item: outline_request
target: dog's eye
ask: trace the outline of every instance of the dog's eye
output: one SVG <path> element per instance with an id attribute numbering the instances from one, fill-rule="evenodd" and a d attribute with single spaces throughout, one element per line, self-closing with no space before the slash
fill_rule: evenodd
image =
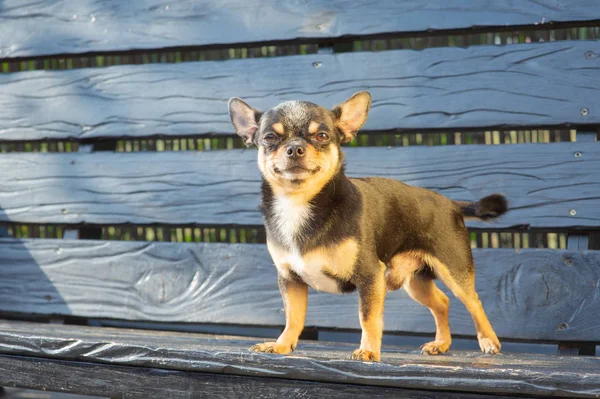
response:
<path id="1" fill-rule="evenodd" d="M 327 133 L 321 132 L 322 133 L 318 133 L 315 137 L 317 141 L 327 141 L 329 139 L 329 135 Z"/>
<path id="2" fill-rule="evenodd" d="M 264 139 L 265 142 L 269 143 L 273 143 L 277 141 L 278 140 L 278 136 L 272 133 L 268 133 L 270 134 L 266 134 L 263 139 Z"/>

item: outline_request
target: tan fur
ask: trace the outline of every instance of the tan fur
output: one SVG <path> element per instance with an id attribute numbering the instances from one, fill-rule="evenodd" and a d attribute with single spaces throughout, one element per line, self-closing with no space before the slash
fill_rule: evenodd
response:
<path id="1" fill-rule="evenodd" d="M 408 252 L 397 254 L 388 262 L 386 270 L 386 280 L 387 290 L 390 291 L 400 289 L 403 285 L 406 279 L 415 274 L 423 265 L 423 253 L 412 251 L 414 252 Z"/>
<path id="2" fill-rule="evenodd" d="M 449 348 L 451 344 L 451 337 L 448 317 L 449 307 L 449 299 L 435 284 L 433 280 L 416 277 L 409 277 L 406 281 L 404 287 L 405 291 L 416 301 L 425 306 L 428 307 L 434 318 L 436 326 L 436 332 L 435 341 L 427 343 L 422 346 L 422 352 L 428 354 L 434 354 L 445 353 Z"/>
<path id="3" fill-rule="evenodd" d="M 352 276 L 359 248 L 356 239 L 346 239 L 340 243 L 332 246 L 320 247 L 307 253 L 303 258 L 306 264 L 322 264 L 325 271 L 329 274 L 344 280 L 349 280 Z"/>
<path id="4" fill-rule="evenodd" d="M 376 278 L 370 286 L 363 292 L 359 292 L 359 310 L 360 322 L 362 330 L 361 343 L 359 349 L 354 351 L 352 358 L 357 360 L 380 361 L 381 344 L 383 331 L 383 324 L 384 306 L 386 291 L 385 277 L 383 271 L 377 274 Z M 368 312 L 364 312 L 365 308 L 368 308 Z"/>
<path id="5" fill-rule="evenodd" d="M 271 127 L 277 134 L 282 135 L 284 134 L 284 127 L 282 123 L 274 123 Z"/>
<path id="6" fill-rule="evenodd" d="M 308 298 L 308 289 L 307 285 L 301 282 L 286 280 L 280 280 L 280 289 L 284 304 L 284 308 L 286 319 L 286 327 L 276 342 L 267 342 L 255 345 L 250 350 L 260 352 L 267 352 L 283 354 L 287 354 L 295 350 L 300 335 L 304 327 Z"/>
<path id="7" fill-rule="evenodd" d="M 347 239 L 338 244 L 324 247 L 320 247 L 304 254 L 299 254 L 292 250 L 283 249 L 268 242 L 268 249 L 279 272 L 284 277 L 290 279 L 292 270 L 314 289 L 332 293 L 339 293 L 339 289 L 335 280 L 330 277 L 335 276 L 344 279 L 348 279 L 352 276 L 359 248 L 355 239 Z"/>
<path id="8" fill-rule="evenodd" d="M 312 134 L 316 134 L 318 132 L 320 125 L 320 123 L 315 121 L 311 121 L 308 128 L 308 132 Z"/>

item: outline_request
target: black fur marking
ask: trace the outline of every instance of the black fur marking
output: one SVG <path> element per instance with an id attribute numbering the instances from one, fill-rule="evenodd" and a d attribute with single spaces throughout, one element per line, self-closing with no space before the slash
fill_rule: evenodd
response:
<path id="1" fill-rule="evenodd" d="M 426 280 L 432 280 L 437 279 L 437 277 L 432 267 L 426 264 L 418 270 L 415 274 L 415 278 L 420 278 Z"/>

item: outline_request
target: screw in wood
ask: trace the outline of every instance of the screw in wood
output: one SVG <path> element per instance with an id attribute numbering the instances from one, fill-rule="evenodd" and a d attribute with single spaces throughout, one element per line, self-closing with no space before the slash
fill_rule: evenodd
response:
<path id="1" fill-rule="evenodd" d="M 588 59 L 592 59 L 596 57 L 595 53 L 591 51 L 587 51 L 586 53 L 585 51 L 585 58 Z"/>
<path id="2" fill-rule="evenodd" d="M 575 209 L 571 209 L 570 211 L 570 215 L 573 216 L 575 216 L 577 212 L 576 211 Z"/>
<path id="3" fill-rule="evenodd" d="M 580 112 L 582 116 L 587 116 L 589 113 L 589 109 L 587 108 L 582 108 Z"/>
<path id="4" fill-rule="evenodd" d="M 582 156 L 582 152 L 578 151 L 574 153 L 574 157 L 575 157 L 577 158 Z"/>
<path id="5" fill-rule="evenodd" d="M 558 329 L 560 330 L 564 330 L 568 328 L 569 327 L 568 323 L 564 322 L 563 322 L 559 324 Z"/>
<path id="6" fill-rule="evenodd" d="M 312 66 L 316 69 L 320 68 L 322 65 L 322 63 L 318 61 L 316 61 L 312 63 Z"/>

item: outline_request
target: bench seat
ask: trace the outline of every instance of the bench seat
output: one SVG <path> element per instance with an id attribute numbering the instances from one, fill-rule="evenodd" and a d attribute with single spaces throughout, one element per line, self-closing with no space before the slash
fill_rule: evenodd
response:
<path id="1" fill-rule="evenodd" d="M 345 360 L 355 345 L 342 343 L 301 342 L 292 357 L 251 353 L 247 350 L 257 339 L 242 337 L 94 327 L 35 323 L 16 321 L 0 321 L 0 385 L 11 386 L 11 381 L 28 367 L 43 368 L 52 373 L 52 378 L 31 379 L 29 388 L 55 390 L 82 383 L 81 378 L 94 379 L 97 386 L 103 386 L 99 393 L 112 395 L 124 393 L 121 389 L 139 394 L 140 389 L 150 393 L 154 389 L 165 390 L 162 379 L 181 382 L 172 386 L 179 393 L 171 397 L 183 397 L 188 388 L 191 393 L 201 384 L 205 392 L 221 392 L 225 389 L 239 397 L 250 397 L 253 384 L 294 387 L 297 391 L 325 394 L 338 398 L 347 388 L 351 397 L 359 393 L 369 393 L 372 387 L 390 387 L 377 391 L 377 397 L 409 397 L 405 390 L 476 392 L 484 391 L 490 394 L 594 398 L 600 396 L 600 357 L 566 357 L 527 354 L 490 356 L 474 352 L 453 351 L 446 355 L 433 357 L 421 355 L 418 351 L 386 346 L 380 364 Z M 122 379 L 124 373 L 131 373 L 131 378 Z M 222 386 L 228 378 L 232 384 Z M 320 382 L 324 384 L 313 385 L 308 382 Z M 330 388 L 334 382 L 339 389 Z"/>

